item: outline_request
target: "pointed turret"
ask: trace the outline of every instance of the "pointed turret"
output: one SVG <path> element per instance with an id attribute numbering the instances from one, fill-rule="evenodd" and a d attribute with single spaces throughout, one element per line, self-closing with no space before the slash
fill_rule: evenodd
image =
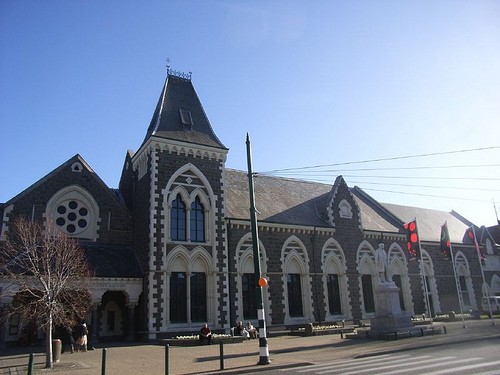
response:
<path id="1" fill-rule="evenodd" d="M 215 134 L 212 128 L 207 116 L 192 84 L 190 75 L 174 72 L 169 69 L 168 74 L 152 119 L 143 143 L 153 136 L 196 144 L 226 149 L 225 147 Z"/>

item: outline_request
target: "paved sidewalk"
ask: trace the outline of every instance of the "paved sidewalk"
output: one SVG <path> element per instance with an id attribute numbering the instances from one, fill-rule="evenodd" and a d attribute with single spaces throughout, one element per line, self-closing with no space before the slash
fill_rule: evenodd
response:
<path id="1" fill-rule="evenodd" d="M 398 351 L 409 350 L 432 346 L 439 346 L 455 342 L 479 340 L 485 338 L 500 337 L 500 326 L 491 324 L 490 319 L 480 321 L 467 321 L 467 329 L 462 328 L 462 322 L 444 323 L 447 329 L 447 334 L 386 341 L 362 339 L 341 339 L 339 335 L 328 335 L 308 337 L 283 336 L 268 339 L 271 365 L 257 365 L 259 358 L 258 340 L 252 340 L 237 344 L 224 345 L 224 373 L 254 373 L 265 369 L 290 367 L 305 364 Z M 156 375 L 165 374 L 165 349 L 162 345 L 145 344 L 129 345 L 121 343 L 114 343 L 107 346 L 106 374 L 133 375 L 141 373 Z M 193 347 L 169 347 L 169 374 L 199 374 L 220 373 L 220 345 L 206 345 Z M 45 358 L 42 348 L 36 348 L 35 367 L 37 374 L 52 372 L 79 375 L 101 375 L 103 348 L 83 353 L 63 353 L 60 362 L 56 364 L 52 371 L 43 370 Z M 24 352 L 17 348 L 7 350 L 0 354 L 0 374 L 26 374 L 27 368 L 29 348 L 24 348 Z"/>

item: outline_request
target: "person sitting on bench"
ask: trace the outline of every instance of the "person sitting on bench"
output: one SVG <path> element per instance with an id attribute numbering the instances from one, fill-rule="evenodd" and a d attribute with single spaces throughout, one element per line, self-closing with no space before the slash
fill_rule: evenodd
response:
<path id="1" fill-rule="evenodd" d="M 209 345 L 213 344 L 211 342 L 211 340 L 212 336 L 211 331 L 207 324 L 205 323 L 201 329 L 200 332 L 199 337 L 199 341 L 200 345 L 202 345 L 204 340 L 207 340 Z"/>

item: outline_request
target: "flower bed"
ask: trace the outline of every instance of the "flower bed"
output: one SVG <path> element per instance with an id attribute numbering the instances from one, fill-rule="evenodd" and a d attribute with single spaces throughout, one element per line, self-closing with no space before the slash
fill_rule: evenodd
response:
<path id="1" fill-rule="evenodd" d="M 189 335 L 187 336 L 177 336 L 174 338 L 161 340 L 161 344 L 164 345 L 168 344 L 170 346 L 199 346 L 199 335 Z M 244 336 L 232 336 L 228 334 L 212 334 L 212 344 L 217 344 L 221 343 L 225 344 L 240 343 L 244 341 Z"/>
<path id="2" fill-rule="evenodd" d="M 352 328 L 345 328 L 339 325 L 318 325 L 312 327 L 312 336 L 321 335 L 333 334 L 337 334 L 353 332 L 355 330 Z M 311 336 L 311 332 L 309 332 L 304 328 L 299 328 L 298 330 L 292 331 L 291 330 L 290 335 L 295 336 Z"/>

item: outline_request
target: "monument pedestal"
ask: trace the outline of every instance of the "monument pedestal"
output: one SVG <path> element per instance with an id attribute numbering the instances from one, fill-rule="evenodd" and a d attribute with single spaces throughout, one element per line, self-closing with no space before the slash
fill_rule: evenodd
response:
<path id="1" fill-rule="evenodd" d="M 375 318 L 371 319 L 370 335 L 377 335 L 381 333 L 392 333 L 401 330 L 406 330 L 411 329 L 414 327 L 411 321 L 411 315 L 402 311 L 400 306 L 399 293 L 399 289 L 394 282 L 379 282 L 377 285 L 375 294 L 377 303 L 377 310 L 375 316 Z"/>

